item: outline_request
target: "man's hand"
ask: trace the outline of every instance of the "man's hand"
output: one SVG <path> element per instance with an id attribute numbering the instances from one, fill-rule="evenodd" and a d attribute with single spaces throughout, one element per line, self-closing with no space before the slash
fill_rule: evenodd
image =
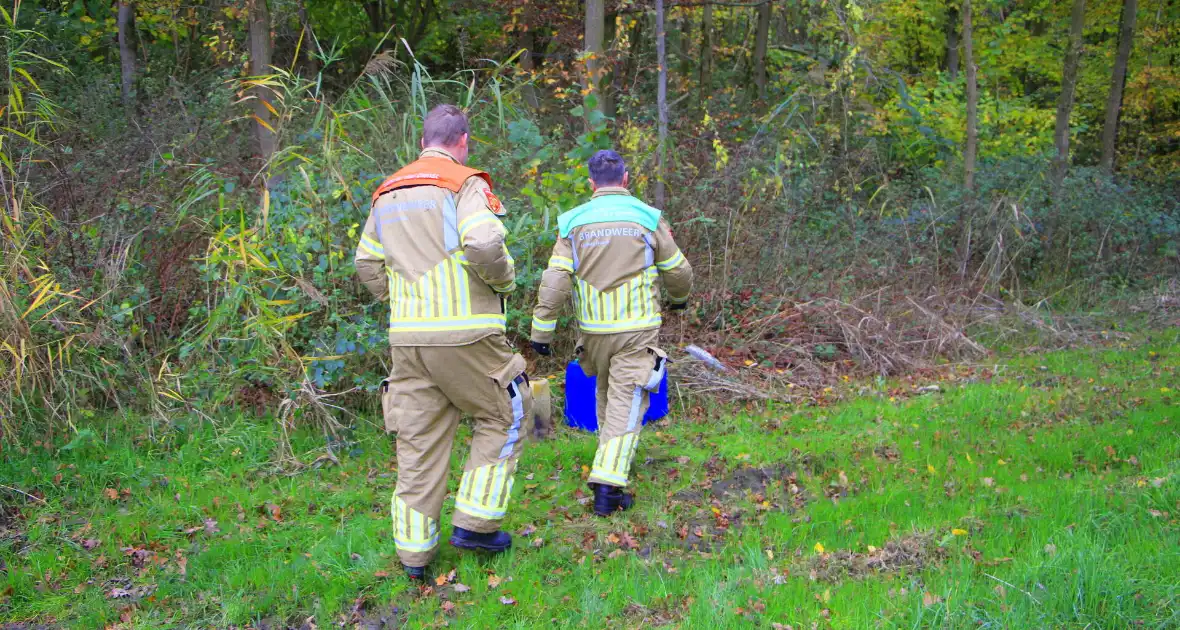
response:
<path id="1" fill-rule="evenodd" d="M 669 311 L 679 311 L 686 310 L 688 304 L 686 300 L 685 302 L 675 303 L 669 303 L 668 308 Z"/>
<path id="2" fill-rule="evenodd" d="M 530 342 L 533 350 L 539 355 L 545 356 L 549 356 L 552 354 L 551 345 L 547 343 L 540 343 L 533 341 L 535 342 Z"/>

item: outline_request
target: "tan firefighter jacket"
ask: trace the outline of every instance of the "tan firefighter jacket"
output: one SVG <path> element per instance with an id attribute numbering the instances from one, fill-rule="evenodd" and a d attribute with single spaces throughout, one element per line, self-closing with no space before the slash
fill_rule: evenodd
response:
<path id="1" fill-rule="evenodd" d="M 358 275 L 369 291 L 390 304 L 389 337 L 392 346 L 465 346 L 489 335 L 505 332 L 506 297 L 515 287 L 515 265 L 505 246 L 505 231 L 497 215 L 502 213 L 502 205 L 492 192 L 490 178 L 486 173 L 460 165 L 448 152 L 433 148 L 424 150 L 416 161 L 389 177 L 374 193 L 372 207 L 354 257 Z"/>
<path id="2" fill-rule="evenodd" d="M 559 220 L 559 235 L 547 268 L 543 274 L 532 324 L 532 341 L 549 344 L 553 338 L 560 309 L 572 297 L 579 329 L 584 334 L 606 334 L 654 329 L 662 323 L 657 280 L 662 280 L 671 303 L 684 303 L 688 298 L 692 283 L 692 268 L 674 241 L 669 227 L 658 211 L 632 197 L 624 187 L 604 187 L 597 190 L 589 203 L 565 214 Z"/>

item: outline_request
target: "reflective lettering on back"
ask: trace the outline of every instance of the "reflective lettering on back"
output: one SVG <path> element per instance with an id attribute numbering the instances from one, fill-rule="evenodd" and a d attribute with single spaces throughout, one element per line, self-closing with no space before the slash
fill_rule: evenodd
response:
<path id="1" fill-rule="evenodd" d="M 609 245 L 612 239 L 617 236 L 635 238 L 642 238 L 644 235 L 644 231 L 638 228 L 632 227 L 617 227 L 613 228 L 589 229 L 582 229 L 578 235 L 578 245 L 584 248 L 600 247 Z"/>
<path id="2" fill-rule="evenodd" d="M 380 205 L 377 209 L 377 222 L 379 226 L 389 224 L 402 222 L 408 219 L 407 214 L 411 213 L 437 209 L 437 202 L 433 199 L 410 199 L 412 200 L 399 201 Z"/>

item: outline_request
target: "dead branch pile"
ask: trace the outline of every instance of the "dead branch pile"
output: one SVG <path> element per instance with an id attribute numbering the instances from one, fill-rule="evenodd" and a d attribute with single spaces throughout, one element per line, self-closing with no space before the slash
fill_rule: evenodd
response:
<path id="1" fill-rule="evenodd" d="M 884 288 L 851 301 L 821 298 L 802 303 L 785 304 L 771 313 L 748 318 L 741 327 L 700 334 L 692 340 L 704 346 L 731 369 L 725 373 L 708 367 L 705 362 L 685 356 L 676 370 L 680 385 L 695 393 L 707 394 L 729 400 L 790 400 L 797 398 L 790 389 L 824 387 L 843 375 L 890 376 L 931 368 L 939 364 L 976 360 L 987 355 L 989 351 L 965 332 L 981 318 L 992 316 L 990 311 L 967 307 L 980 299 L 954 294 L 912 295 Z"/>

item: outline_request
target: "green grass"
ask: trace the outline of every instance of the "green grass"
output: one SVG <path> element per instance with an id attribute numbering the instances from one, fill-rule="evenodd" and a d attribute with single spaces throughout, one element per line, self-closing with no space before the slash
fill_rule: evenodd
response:
<path id="1" fill-rule="evenodd" d="M 286 476 L 270 467 L 277 437 L 273 422 L 229 416 L 216 428 L 194 422 L 121 431 L 117 420 L 93 427 L 108 443 L 82 440 L 66 451 L 61 443 L 4 451 L 0 553 L 8 569 L 0 580 L 0 621 L 46 622 L 79 627 L 158 627 L 296 625 L 313 615 L 320 626 L 386 618 L 406 627 L 643 627 L 664 623 L 684 628 L 809 627 L 1180 628 L 1180 339 L 1174 330 L 1113 347 L 1023 356 L 951 374 L 938 393 L 914 397 L 910 385 L 851 386 L 841 401 L 824 406 L 681 410 L 646 432 L 637 458 L 639 507 L 611 520 L 592 519 L 577 497 L 595 447 L 592 437 L 566 430 L 524 452 L 507 530 L 519 533 L 513 552 L 492 558 L 461 554 L 445 545 L 434 569 L 455 574 L 455 583 L 420 592 L 400 576 L 390 534 L 388 503 L 394 482 L 392 443 L 367 423 L 339 453 L 341 463 Z M 711 484 L 751 466 L 778 473 L 760 494 L 714 495 Z M 858 557 L 891 541 L 907 541 L 917 550 L 911 561 L 868 573 L 855 568 Z M 306 462 L 323 453 L 323 440 L 304 434 L 294 445 Z M 10 488 L 41 494 L 45 504 L 27 499 Z M 133 598 L 111 599 L 113 589 L 130 591 Z"/>

